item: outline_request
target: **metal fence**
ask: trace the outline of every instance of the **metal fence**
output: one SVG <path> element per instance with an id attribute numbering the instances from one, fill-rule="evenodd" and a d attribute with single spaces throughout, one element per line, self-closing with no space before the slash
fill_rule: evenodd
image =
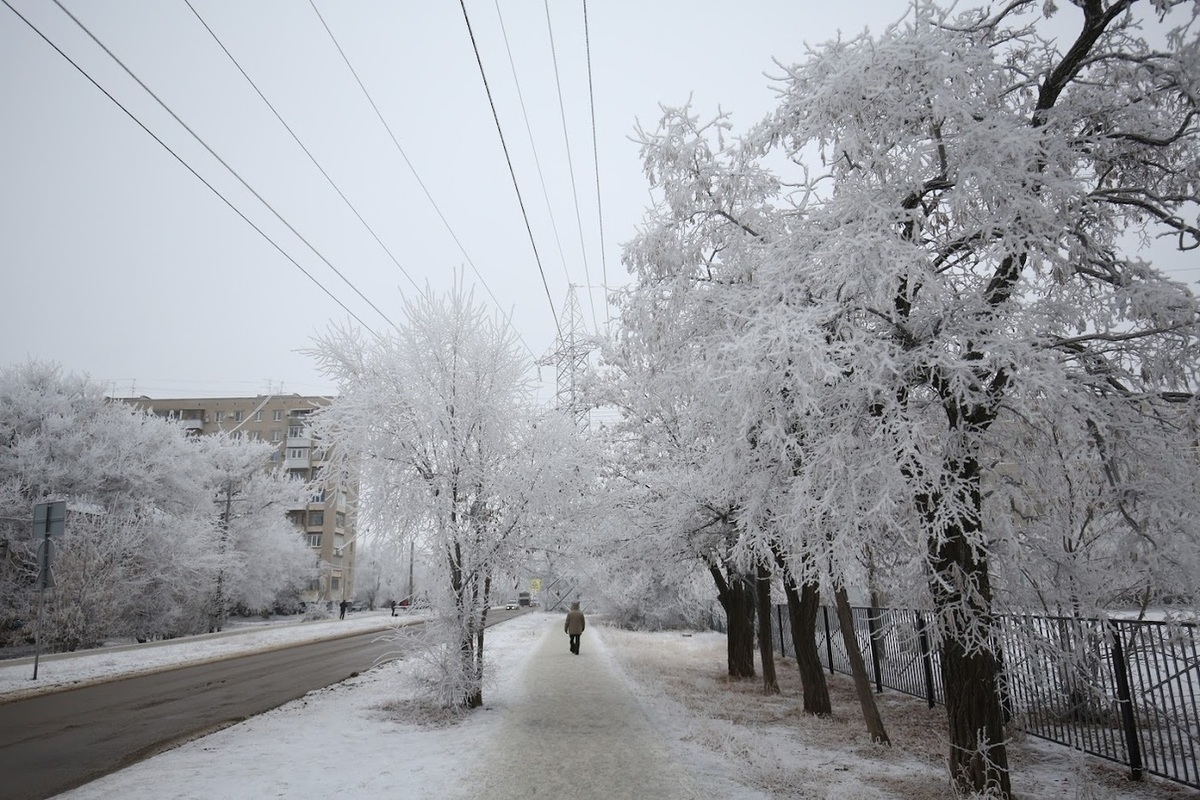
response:
<path id="1" fill-rule="evenodd" d="M 997 636 L 1003 671 L 1001 699 L 1010 722 L 1031 735 L 1063 744 L 1129 766 L 1135 780 L 1147 772 L 1200 789 L 1200 638 L 1194 625 L 1162 622 L 1085 619 L 1024 615 L 999 618 Z M 930 706 L 944 702 L 940 652 L 932 613 L 919 610 L 853 608 L 856 638 L 878 693 L 888 688 L 926 699 Z M 850 668 L 835 611 L 823 606 L 817 615 L 817 643 L 823 665 L 831 671 L 849 674 Z M 781 654 L 795 656 L 787 605 L 778 605 L 772 622 Z"/>

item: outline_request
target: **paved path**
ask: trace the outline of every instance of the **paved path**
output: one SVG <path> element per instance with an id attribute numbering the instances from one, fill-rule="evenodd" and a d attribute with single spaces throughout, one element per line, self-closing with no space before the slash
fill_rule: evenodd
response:
<path id="1" fill-rule="evenodd" d="M 655 798 L 659 800 L 680 800 L 704 797 L 684 772 L 675 765 L 632 694 L 628 691 L 602 641 L 603 630 L 590 627 L 583 633 L 580 656 L 571 655 L 561 622 L 557 622 L 534 647 L 511 707 L 504 710 L 506 720 L 465 787 L 470 796 L 501 800 L 527 800 L 531 797 L 613 800 L 628 798 Z"/>

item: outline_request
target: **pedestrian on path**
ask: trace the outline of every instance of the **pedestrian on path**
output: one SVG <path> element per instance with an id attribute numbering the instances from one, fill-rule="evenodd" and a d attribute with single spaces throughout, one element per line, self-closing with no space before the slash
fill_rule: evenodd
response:
<path id="1" fill-rule="evenodd" d="M 580 653 L 580 643 L 581 635 L 585 628 L 585 616 L 581 610 L 579 602 L 573 602 L 570 609 L 567 614 L 564 626 L 564 630 L 569 636 L 569 641 L 570 651 L 577 655 Z"/>
<path id="2" fill-rule="evenodd" d="M 339 605 L 340 611 L 339 619 L 344 619 L 345 617 L 346 610 L 349 604 L 346 600 L 342 600 Z"/>

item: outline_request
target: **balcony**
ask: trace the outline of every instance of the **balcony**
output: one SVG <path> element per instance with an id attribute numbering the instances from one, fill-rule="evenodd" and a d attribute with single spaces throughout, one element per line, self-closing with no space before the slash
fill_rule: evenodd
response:
<path id="1" fill-rule="evenodd" d="M 283 463 L 284 468 L 288 470 L 302 469 L 307 470 L 310 466 L 310 459 L 306 456 L 302 458 L 286 458 Z"/>
<path id="2" fill-rule="evenodd" d="M 190 431 L 200 431 L 203 427 L 203 421 L 199 419 L 179 419 L 178 424 L 184 429 Z"/>
<path id="3" fill-rule="evenodd" d="M 311 446 L 311 437 L 308 433 L 304 433 L 299 436 L 293 436 L 289 435 L 286 440 L 286 447 L 298 447 L 307 448 Z"/>

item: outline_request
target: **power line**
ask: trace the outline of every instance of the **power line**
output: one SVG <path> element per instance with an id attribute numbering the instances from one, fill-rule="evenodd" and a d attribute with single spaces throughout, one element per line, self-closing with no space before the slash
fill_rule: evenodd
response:
<path id="1" fill-rule="evenodd" d="M 351 62 L 313 0 L 308 1 L 326 31 L 335 47 L 389 136 L 397 150 L 453 240 L 499 310 L 502 307 L 455 232 L 412 163 Z M 511 315 L 506 315 L 505 319 L 531 356 L 536 359 L 536 355 L 511 322 Z"/>
<path id="2" fill-rule="evenodd" d="M 240 210 L 207 180 L 203 177 L 112 94 L 102 86 L 85 70 L 51 40 L 27 18 L 11 5 L 10 0 L 3 0 L 4 4 L 78 71 L 82 75 L 113 102 L 132 120 L 157 142 L 185 168 L 199 180 L 271 245 L 342 308 L 365 329 L 377 338 L 382 338 L 342 302 L 327 288 Z"/>
<path id="3" fill-rule="evenodd" d="M 606 326 L 611 326 L 611 312 L 607 297 L 608 288 L 602 207 L 600 185 L 600 175 L 598 165 L 598 149 L 596 129 L 594 96 L 590 47 L 590 39 L 587 10 L 587 0 L 582 0 L 588 80 L 588 86 L 592 133 L 594 169 L 596 179 L 597 207 L 602 267 L 602 283 L 605 296 Z"/>
<path id="4" fill-rule="evenodd" d="M 561 118 L 569 172 L 580 243 L 582 260 L 587 284 L 591 283 L 579 205 L 578 194 L 574 172 L 566 118 L 565 109 L 550 13 L 549 0 L 544 0 L 547 25 L 549 36 Z M 588 296 L 591 309 L 594 328 L 598 331 L 598 326 L 595 312 L 594 299 L 590 290 Z"/>
<path id="5" fill-rule="evenodd" d="M 155 93 L 80 20 L 65 7 L 60 0 L 54 0 L 55 4 L 69 17 L 167 112 L 183 127 L 223 166 L 294 234 L 357 294 L 369 306 L 394 328 L 399 330 L 398 326 L 360 291 L 357 287 L 302 235 L 235 170 L 223 159 Z"/>
<path id="6" fill-rule="evenodd" d="M 259 96 L 330 185 L 368 231 L 400 271 L 419 293 L 420 288 L 412 277 L 333 180 L 261 90 L 209 25 L 197 11 L 190 0 L 183 0 L 222 50 Z"/>
<path id="7" fill-rule="evenodd" d="M 504 154 L 533 251 L 535 259 L 559 337 L 562 338 L 562 331 L 550 292 L 540 257 L 538 253 L 531 226 L 519 188 L 494 101 L 486 76 L 477 44 L 465 5 L 465 0 L 459 0 L 469 35 L 496 126 Z"/>
<path id="8" fill-rule="evenodd" d="M 499 0 L 494 0 L 501 31 L 521 108 L 523 117 L 542 191 L 547 207 L 547 211 L 567 282 L 571 283 L 563 248 L 545 181 L 544 174 L 538 154 L 520 84 L 500 8 Z"/>

